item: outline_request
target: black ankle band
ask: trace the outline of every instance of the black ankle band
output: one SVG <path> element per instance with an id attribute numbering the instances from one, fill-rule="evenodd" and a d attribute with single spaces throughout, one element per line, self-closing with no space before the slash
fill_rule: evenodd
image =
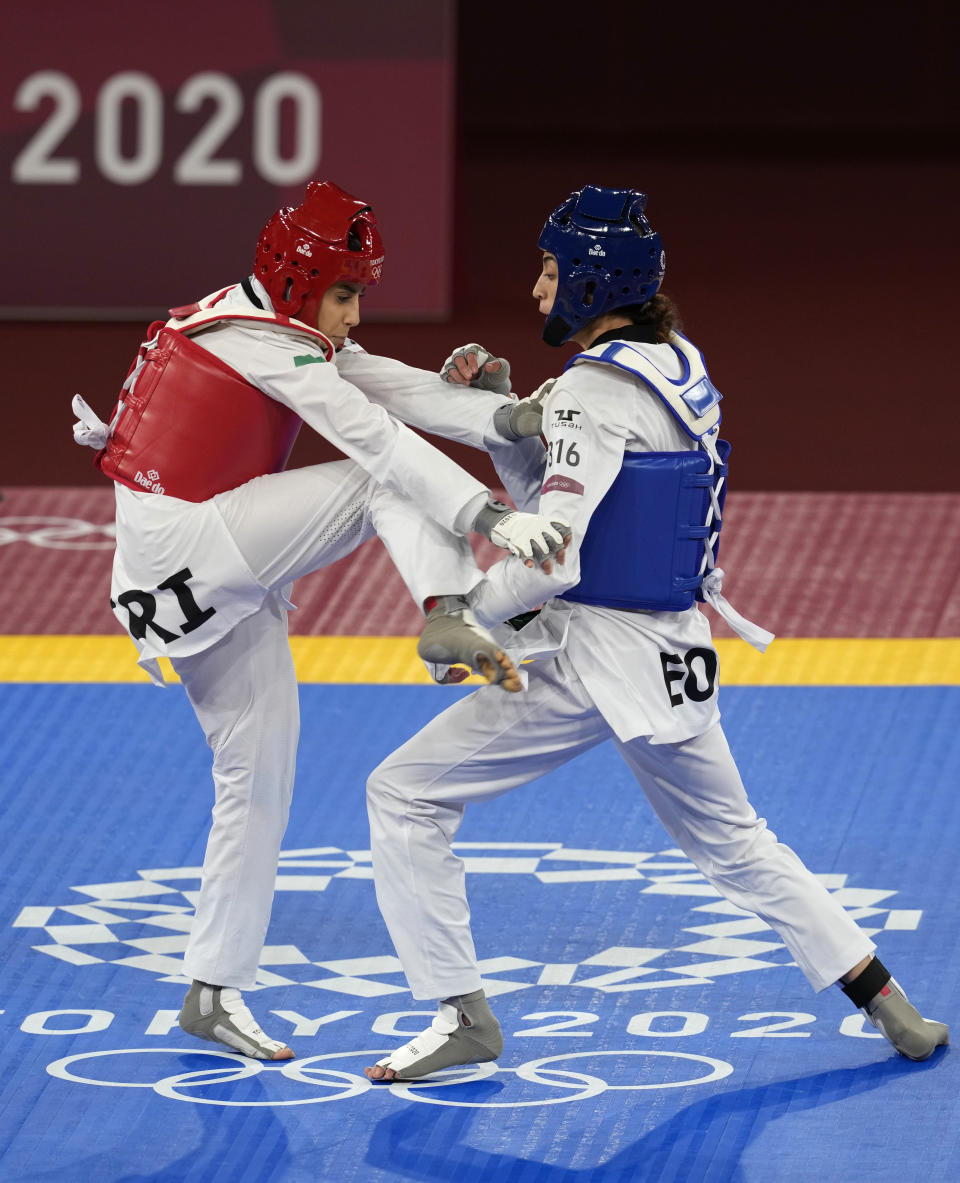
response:
<path id="1" fill-rule="evenodd" d="M 864 1008 L 872 998 L 876 996 L 889 981 L 891 977 L 890 973 L 878 958 L 874 957 L 860 975 L 851 982 L 846 984 L 841 984 L 842 989 L 856 1008 Z"/>

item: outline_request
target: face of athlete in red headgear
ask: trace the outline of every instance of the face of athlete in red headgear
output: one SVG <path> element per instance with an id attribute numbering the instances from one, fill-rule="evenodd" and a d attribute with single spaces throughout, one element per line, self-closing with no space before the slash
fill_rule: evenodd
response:
<path id="1" fill-rule="evenodd" d="M 342 348 L 345 340 L 360 321 L 360 313 L 359 304 L 365 290 L 365 285 L 340 281 L 327 288 L 319 304 L 316 326 L 332 343 L 336 349 Z"/>
<path id="2" fill-rule="evenodd" d="M 286 207 L 276 212 L 262 231 L 256 251 L 255 273 L 269 294 L 275 311 L 317 326 L 329 289 L 339 283 L 358 289 L 378 283 L 381 277 L 384 253 L 374 214 L 369 207 L 331 182 L 310 182 L 303 203 L 296 207 Z M 338 304 L 332 297 L 328 309 L 346 306 L 351 300 L 349 295 Z M 330 323 L 339 336 L 342 326 L 335 319 Z"/>

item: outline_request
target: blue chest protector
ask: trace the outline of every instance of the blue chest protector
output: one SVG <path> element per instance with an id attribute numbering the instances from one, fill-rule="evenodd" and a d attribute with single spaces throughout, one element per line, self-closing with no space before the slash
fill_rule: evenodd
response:
<path id="1" fill-rule="evenodd" d="M 625 452 L 622 469 L 592 516 L 580 552 L 581 580 L 561 598 L 577 602 L 629 610 L 684 611 L 693 605 L 705 576 L 715 566 L 725 496 L 729 443 L 718 439 L 720 394 L 711 384 L 698 349 L 677 333 L 670 340 L 684 370 L 679 379 L 668 378 L 655 363 L 628 342 L 614 342 L 574 356 L 569 364 L 608 364 L 637 376 L 669 408 L 689 436 L 700 443 L 696 450 L 680 452 Z"/>

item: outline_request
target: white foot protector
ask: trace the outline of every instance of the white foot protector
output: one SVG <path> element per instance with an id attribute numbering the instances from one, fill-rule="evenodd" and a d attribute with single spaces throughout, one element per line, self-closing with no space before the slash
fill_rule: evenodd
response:
<path id="1" fill-rule="evenodd" d="M 213 986 L 194 980 L 185 999 L 179 1018 L 179 1025 L 186 1032 L 199 1038 L 219 1043 L 250 1057 L 265 1060 L 292 1058 L 293 1054 L 285 1045 L 266 1036 L 244 1002 L 239 989 Z M 287 1052 L 286 1056 L 276 1054 Z"/>
<path id="2" fill-rule="evenodd" d="M 395 1079 L 401 1081 L 414 1080 L 443 1069 L 469 1063 L 481 1063 L 496 1060 L 503 1050 L 503 1038 L 499 1023 L 491 1012 L 482 990 L 442 1001 L 430 1026 L 408 1043 L 378 1062 L 379 1067 L 393 1070 Z"/>

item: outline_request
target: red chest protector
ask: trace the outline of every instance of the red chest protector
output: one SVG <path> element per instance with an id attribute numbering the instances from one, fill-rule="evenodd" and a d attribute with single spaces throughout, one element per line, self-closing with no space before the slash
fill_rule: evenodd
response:
<path id="1" fill-rule="evenodd" d="M 194 306 L 182 320 L 150 325 L 150 336 L 131 368 L 112 417 L 111 437 L 94 461 L 105 475 L 133 489 L 166 495 L 197 503 L 265 474 L 283 470 L 302 422 L 296 413 L 260 391 L 220 359 L 189 338 L 189 333 L 222 321 L 262 321 L 290 329 L 323 345 L 327 361 L 333 357 L 333 346 L 321 333 L 269 313 L 217 313 Z"/>

